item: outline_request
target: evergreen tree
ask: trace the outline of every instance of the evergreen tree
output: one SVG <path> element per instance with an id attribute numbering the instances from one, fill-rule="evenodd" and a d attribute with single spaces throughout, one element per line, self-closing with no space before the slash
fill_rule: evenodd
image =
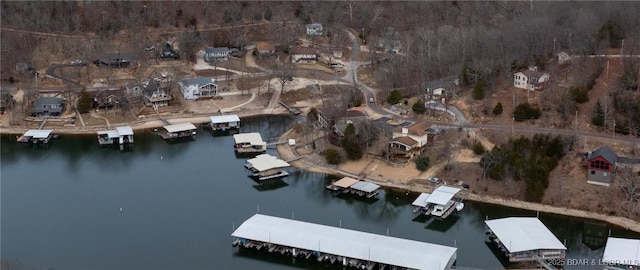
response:
<path id="1" fill-rule="evenodd" d="M 342 146 L 346 153 L 347 158 L 350 160 L 357 160 L 361 158 L 363 154 L 361 150 L 357 140 L 357 136 L 355 126 L 350 122 L 345 129 L 343 138 L 341 142 Z"/>
<path id="2" fill-rule="evenodd" d="M 397 90 L 392 90 L 387 99 L 387 102 L 390 104 L 397 104 L 402 98 L 402 97 L 401 93 Z"/>
<path id="3" fill-rule="evenodd" d="M 89 95 L 85 89 L 82 89 L 79 95 L 77 103 L 77 108 L 80 114 L 81 113 L 88 113 L 93 107 L 93 98 Z"/>
<path id="4" fill-rule="evenodd" d="M 495 116 L 500 115 L 503 111 L 503 107 L 501 103 L 502 102 L 498 102 L 494 108 L 492 112 Z"/>
<path id="5" fill-rule="evenodd" d="M 601 104 L 599 100 L 598 100 L 595 107 L 594 113 L 592 119 L 592 124 L 599 126 L 603 126 L 604 124 L 604 111 Z"/>
<path id="6" fill-rule="evenodd" d="M 412 111 L 418 114 L 423 114 L 425 112 L 425 108 L 424 103 L 422 100 L 417 100 L 417 102 L 412 105 Z"/>
<path id="7" fill-rule="evenodd" d="M 486 85 L 483 80 L 478 80 L 474 87 L 473 91 L 472 96 L 474 99 L 475 100 L 480 100 L 484 99 L 485 95 L 485 91 Z"/>

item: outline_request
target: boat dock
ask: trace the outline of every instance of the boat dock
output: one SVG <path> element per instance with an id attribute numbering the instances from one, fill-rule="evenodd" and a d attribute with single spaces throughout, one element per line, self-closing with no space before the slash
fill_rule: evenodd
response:
<path id="1" fill-rule="evenodd" d="M 236 115 L 222 115 L 218 116 L 210 116 L 210 127 L 212 131 L 220 131 L 239 130 L 240 126 L 240 120 L 238 116 Z"/>
<path id="2" fill-rule="evenodd" d="M 413 211 L 415 213 L 430 215 L 440 218 L 446 218 L 455 210 L 460 211 L 464 208 L 464 204 L 461 199 L 454 199 L 454 196 L 461 190 L 460 188 L 445 186 L 438 186 L 431 194 L 425 193 L 421 193 L 412 204 L 415 207 Z"/>
<path id="3" fill-rule="evenodd" d="M 536 261 L 545 266 L 545 260 L 564 259 L 566 248 L 538 218 L 534 217 L 509 217 L 505 218 L 484 221 L 487 227 L 487 234 L 488 240 L 497 246 L 510 262 L 532 261 Z"/>
<path id="4" fill-rule="evenodd" d="M 267 146 L 266 142 L 263 141 L 260 133 L 254 132 L 252 133 L 242 133 L 233 135 L 235 143 L 234 147 L 236 152 L 241 153 L 262 153 L 266 152 Z"/>
<path id="5" fill-rule="evenodd" d="M 288 172 L 282 169 L 291 166 L 290 164 L 276 157 L 269 154 L 261 154 L 252 159 L 246 160 L 245 167 L 253 173 L 250 175 L 260 181 L 284 177 L 288 176 Z"/>
<path id="6" fill-rule="evenodd" d="M 310 259 L 312 257 L 321 262 L 336 264 L 364 269 L 430 269 L 437 270 L 451 269 L 456 260 L 457 248 L 393 237 L 328 226 L 258 214 L 245 221 L 231 234 L 234 239 L 232 244 L 241 248 L 252 248 L 266 252 L 290 255 L 294 257 Z"/>
<path id="7" fill-rule="evenodd" d="M 53 130 L 32 129 L 27 131 L 24 134 L 17 138 L 17 142 L 40 144 L 47 145 L 54 137 L 53 133 L 52 135 Z"/>
<path id="8" fill-rule="evenodd" d="M 332 183 L 325 188 L 335 192 L 348 193 L 369 198 L 375 197 L 379 192 L 379 185 L 364 181 L 360 181 L 356 179 L 349 177 L 344 177 Z"/>
<path id="9" fill-rule="evenodd" d="M 118 145 L 131 144 L 134 142 L 133 137 L 133 129 L 129 126 L 123 126 L 118 128 L 117 126 L 115 130 L 97 131 L 98 136 L 97 140 L 98 140 L 99 145 L 103 146 L 104 145 Z"/>
<path id="10" fill-rule="evenodd" d="M 190 123 L 184 123 L 180 124 L 176 124 L 163 126 L 164 131 L 159 131 L 158 133 L 162 138 L 166 140 L 170 140 L 182 138 L 192 138 L 196 136 L 196 130 L 197 130 L 196 126 Z"/>

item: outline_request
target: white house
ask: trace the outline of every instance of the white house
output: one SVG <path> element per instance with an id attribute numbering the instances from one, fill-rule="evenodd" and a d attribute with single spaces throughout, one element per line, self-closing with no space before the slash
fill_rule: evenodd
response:
<path id="1" fill-rule="evenodd" d="M 306 25 L 306 31 L 307 35 L 314 36 L 321 36 L 323 33 L 323 25 L 319 23 L 312 23 Z"/>
<path id="2" fill-rule="evenodd" d="M 184 100 L 193 100 L 201 98 L 210 98 L 216 96 L 218 93 L 218 88 L 214 78 L 208 77 L 200 77 L 198 78 L 193 78 L 185 79 L 179 82 L 180 89 L 183 94 Z"/>
<path id="3" fill-rule="evenodd" d="M 550 80 L 550 75 L 542 72 L 537 71 L 537 67 L 530 67 L 529 69 L 523 70 L 514 74 L 514 87 L 528 90 L 533 91 L 542 91 L 546 82 Z"/>
<path id="4" fill-rule="evenodd" d="M 205 50 L 204 59 L 206 62 L 219 61 L 225 61 L 229 60 L 229 55 L 230 51 L 229 48 L 225 47 L 217 47 L 213 48 L 206 48 Z"/>
<path id="5" fill-rule="evenodd" d="M 318 55 L 315 49 L 306 47 L 304 48 L 294 48 L 292 51 L 292 63 L 313 64 L 317 63 L 318 59 Z"/>

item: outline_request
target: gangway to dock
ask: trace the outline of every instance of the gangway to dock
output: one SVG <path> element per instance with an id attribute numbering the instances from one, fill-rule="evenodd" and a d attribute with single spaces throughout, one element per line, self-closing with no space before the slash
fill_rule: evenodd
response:
<path id="1" fill-rule="evenodd" d="M 299 109 L 288 106 L 288 105 L 281 101 L 280 103 L 279 101 L 280 105 L 281 105 L 285 108 L 291 113 L 295 115 L 297 115 L 301 114 L 301 111 Z"/>
<path id="2" fill-rule="evenodd" d="M 48 119 L 48 115 L 45 115 L 38 129 L 38 130 L 42 130 L 46 123 Z"/>

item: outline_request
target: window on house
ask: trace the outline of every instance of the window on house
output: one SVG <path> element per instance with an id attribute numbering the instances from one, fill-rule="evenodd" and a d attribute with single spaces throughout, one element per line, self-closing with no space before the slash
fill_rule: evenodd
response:
<path id="1" fill-rule="evenodd" d="M 592 175 L 595 175 L 595 171 L 593 169 L 591 172 Z"/>

